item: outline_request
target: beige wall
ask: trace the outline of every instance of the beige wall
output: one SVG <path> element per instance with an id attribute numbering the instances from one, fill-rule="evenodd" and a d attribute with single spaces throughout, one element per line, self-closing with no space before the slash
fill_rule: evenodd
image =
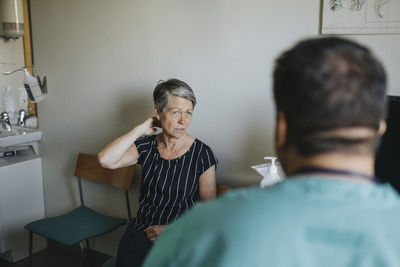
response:
<path id="1" fill-rule="evenodd" d="M 39 125 L 43 132 L 43 163 L 46 209 L 47 215 L 55 215 L 71 208 L 78 202 L 76 180 L 72 177 L 75 157 L 78 151 L 96 153 L 108 142 L 121 135 L 152 114 L 151 94 L 157 80 L 173 77 L 185 80 L 194 88 L 198 101 L 190 133 L 210 145 L 220 161 L 217 172 L 219 182 L 236 186 L 255 184 L 261 179 L 249 166 L 263 162 L 263 156 L 274 154 L 273 142 L 274 110 L 271 94 L 271 76 L 272 62 L 278 53 L 300 39 L 318 34 L 319 16 L 319 1 L 313 0 L 292 1 L 240 0 L 195 1 L 191 0 L 107 0 L 31 0 L 34 55 L 37 75 L 47 75 L 49 93 L 44 101 L 38 105 Z M 370 45 L 382 59 L 388 68 L 390 91 L 400 95 L 400 78 L 398 74 L 400 66 L 400 35 L 395 35 L 351 36 Z M 115 191 L 90 184 L 88 200 L 97 207 L 117 215 L 124 215 L 124 201 Z M 96 248 L 109 253 L 114 253 L 121 232 L 96 241 Z M 132 191 L 132 198 L 137 198 L 137 188 Z"/>

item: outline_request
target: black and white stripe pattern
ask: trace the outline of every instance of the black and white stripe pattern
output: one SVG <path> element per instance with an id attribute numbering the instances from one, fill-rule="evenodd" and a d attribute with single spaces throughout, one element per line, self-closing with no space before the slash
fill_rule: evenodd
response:
<path id="1" fill-rule="evenodd" d="M 138 163 L 142 165 L 142 181 L 139 198 L 139 208 L 136 218 L 130 223 L 129 228 L 144 229 L 152 225 L 162 225 L 169 224 L 200 200 L 199 195 L 199 176 L 212 166 L 217 164 L 217 160 L 209 146 L 196 139 L 188 151 L 183 155 L 175 159 L 169 160 L 164 159 L 160 156 L 157 145 L 156 136 L 148 136 L 136 140 L 135 144 L 139 154 Z"/>

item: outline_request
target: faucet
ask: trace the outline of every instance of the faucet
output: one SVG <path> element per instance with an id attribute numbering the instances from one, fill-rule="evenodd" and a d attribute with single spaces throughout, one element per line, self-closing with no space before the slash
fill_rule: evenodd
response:
<path id="1" fill-rule="evenodd" d="M 12 129 L 12 128 L 9 115 L 8 113 L 4 111 L 0 115 L 0 121 L 2 125 L 3 129 L 8 130 L 6 131 L 11 131 Z"/>
<path id="2" fill-rule="evenodd" d="M 21 109 L 20 111 L 19 109 L 18 123 L 17 121 L 18 126 L 25 127 L 26 125 L 26 119 L 28 119 L 30 117 L 35 116 L 32 114 L 27 113 L 24 109 Z"/>

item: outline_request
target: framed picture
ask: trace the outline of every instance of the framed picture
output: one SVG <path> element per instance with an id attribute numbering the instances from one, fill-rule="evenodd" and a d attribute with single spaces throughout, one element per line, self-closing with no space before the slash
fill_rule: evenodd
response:
<path id="1" fill-rule="evenodd" d="M 321 34 L 400 34 L 400 0 L 322 0 L 322 13 Z"/>

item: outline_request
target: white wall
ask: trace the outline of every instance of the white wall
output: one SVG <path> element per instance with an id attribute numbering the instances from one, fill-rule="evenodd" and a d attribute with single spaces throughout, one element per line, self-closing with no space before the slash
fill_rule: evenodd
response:
<path id="1" fill-rule="evenodd" d="M 40 127 L 43 131 L 43 159 L 46 211 L 48 216 L 58 214 L 73 207 L 78 201 L 76 182 L 73 178 L 74 161 L 78 151 L 96 153 L 107 143 L 152 115 L 152 90 L 158 80 L 176 77 L 189 83 L 195 91 L 198 100 L 190 133 L 210 145 L 220 161 L 217 172 L 219 182 L 237 186 L 259 183 L 260 178 L 249 166 L 263 162 L 263 156 L 273 154 L 274 109 L 271 92 L 271 73 L 273 61 L 278 54 L 299 39 L 317 35 L 319 22 L 319 1 L 313 0 L 292 1 L 240 0 L 195 1 L 191 0 L 121 0 L 117 1 L 97 0 L 37 0 L 31 1 L 34 55 L 37 75 L 47 75 L 49 93 L 44 101 L 38 105 Z M 400 78 L 397 74 L 400 67 L 400 35 L 374 35 L 353 37 L 372 47 L 388 68 L 390 91 L 400 94 Z M 100 208 L 117 215 L 124 215 L 124 201 L 114 191 L 91 184 L 89 200 Z M 113 254 L 121 232 L 97 241 L 96 248 Z M 137 198 L 137 187 L 131 194 Z"/>

